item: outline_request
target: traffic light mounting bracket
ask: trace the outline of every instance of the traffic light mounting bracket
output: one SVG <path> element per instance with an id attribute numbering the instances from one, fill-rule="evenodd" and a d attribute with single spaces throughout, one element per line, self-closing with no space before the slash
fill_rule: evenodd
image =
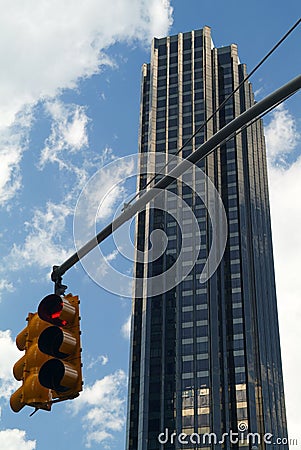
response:
<path id="1" fill-rule="evenodd" d="M 63 284 L 62 283 L 62 276 L 57 276 L 56 271 L 56 270 L 60 267 L 55 265 L 54 267 L 53 265 L 53 271 L 51 275 L 51 278 L 55 285 L 54 288 L 54 293 L 57 295 L 62 296 L 60 295 L 65 295 L 65 292 L 68 286 Z"/>

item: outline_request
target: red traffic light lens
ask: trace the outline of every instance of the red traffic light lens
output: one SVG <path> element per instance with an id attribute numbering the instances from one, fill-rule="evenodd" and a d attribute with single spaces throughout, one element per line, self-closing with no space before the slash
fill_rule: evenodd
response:
<path id="1" fill-rule="evenodd" d="M 39 318 L 47 322 L 57 326 L 62 327 L 71 325 L 74 321 L 76 316 L 76 308 L 68 301 L 68 297 L 62 297 L 58 295 L 54 294 L 50 294 L 43 299 L 40 303 L 38 309 L 38 314 Z"/>
<path id="2" fill-rule="evenodd" d="M 61 326 L 66 325 L 66 321 L 60 318 L 63 307 L 63 299 L 58 295 L 54 294 L 50 294 L 43 299 L 40 303 L 38 309 L 38 314 L 41 319 L 46 321 L 54 325 Z"/>

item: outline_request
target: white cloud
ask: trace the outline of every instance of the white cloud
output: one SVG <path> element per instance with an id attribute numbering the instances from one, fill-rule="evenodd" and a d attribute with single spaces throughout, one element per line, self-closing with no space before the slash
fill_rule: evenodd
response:
<path id="1" fill-rule="evenodd" d="M 70 152 L 74 153 L 88 146 L 87 126 L 88 118 L 85 112 L 85 108 L 81 106 L 72 104 L 64 104 L 57 100 L 51 102 L 47 102 L 45 106 L 46 110 L 52 119 L 51 133 L 46 142 L 45 148 L 41 151 L 40 166 L 42 168 L 49 162 L 57 162 L 61 169 L 70 170 L 70 162 L 65 159 L 66 153 Z"/>
<path id="2" fill-rule="evenodd" d="M 27 266 L 37 265 L 41 268 L 48 268 L 68 258 L 75 250 L 72 244 L 72 234 L 67 235 L 66 231 L 70 229 L 68 222 L 72 218 L 79 193 L 92 168 L 97 167 L 114 158 L 111 150 L 106 149 L 94 160 L 87 160 L 83 158 L 82 166 L 70 163 L 67 158 L 61 159 L 60 155 L 57 160 L 66 165 L 75 175 L 77 180 L 72 188 L 66 184 L 65 189 L 68 193 L 61 202 L 56 204 L 50 201 L 43 207 L 34 209 L 31 220 L 24 223 L 24 228 L 27 233 L 22 244 L 13 244 L 8 255 L 3 258 L 7 270 L 19 270 Z M 132 165 L 120 165 L 119 170 L 105 172 L 106 176 L 97 180 L 97 186 L 93 185 L 94 190 L 87 193 L 83 207 L 83 227 L 80 232 L 82 245 L 88 241 L 95 233 L 95 221 L 98 217 L 107 218 L 112 212 L 115 204 L 124 191 L 122 180 L 125 175 L 131 173 Z M 90 217 L 89 213 L 92 207 L 98 209 L 100 199 L 111 189 L 95 217 Z M 115 251 L 107 256 L 108 260 L 113 260 L 117 255 Z M 9 284 L 3 284 L 3 288 L 12 289 Z M 122 183 L 115 188 L 113 183 Z M 87 229 L 88 218 L 90 222 Z"/>
<path id="3" fill-rule="evenodd" d="M 111 152 L 107 152 L 106 158 L 111 158 L 114 162 L 103 167 L 92 176 L 82 191 L 78 200 L 74 216 L 74 237 L 77 248 L 87 242 L 95 236 L 96 224 L 111 217 L 116 210 L 126 193 L 125 182 L 134 175 L 135 162 L 134 158 L 121 158 L 114 159 Z M 115 254 L 108 255 L 108 260 L 114 259 Z"/>
<path id="4" fill-rule="evenodd" d="M 268 127 L 267 149 L 270 157 L 269 172 L 270 197 L 274 252 L 280 331 L 286 400 L 289 433 L 291 438 L 301 438 L 300 431 L 300 411 L 295 399 L 301 397 L 301 389 L 299 381 L 299 374 L 301 370 L 301 361 L 297 343 L 301 341 L 301 330 L 300 326 L 301 314 L 300 294 L 301 290 L 301 280 L 299 272 L 301 249 L 301 210 L 300 206 L 301 190 L 301 148 L 299 152 L 299 158 L 291 165 L 277 163 L 276 157 L 297 150 L 299 132 L 296 126 L 296 122 L 289 112 L 282 107 L 275 112 Z"/>
<path id="5" fill-rule="evenodd" d="M 17 429 L 7 429 L 0 431 L 0 448 L 7 450 L 32 450 L 36 449 L 36 441 L 30 440 L 26 440 L 26 436 L 25 431 Z"/>
<path id="6" fill-rule="evenodd" d="M 119 370 L 114 373 L 106 376 L 102 379 L 97 381 L 91 386 L 85 386 L 85 390 L 81 394 L 68 409 L 76 414 L 83 410 L 83 423 L 86 431 L 85 442 L 88 448 L 94 443 L 106 443 L 114 438 L 114 433 L 122 432 L 125 422 L 125 413 L 126 391 L 127 378 L 123 370 Z"/>
<path id="7" fill-rule="evenodd" d="M 14 287 L 12 283 L 6 279 L 1 279 L 0 282 L 0 299 L 1 301 L 2 293 L 3 291 L 12 292 L 14 291 Z"/>
<path id="8" fill-rule="evenodd" d="M 42 268 L 50 267 L 54 264 L 65 259 L 74 251 L 72 248 L 66 249 L 68 244 L 61 242 L 61 236 L 65 230 L 67 218 L 73 213 L 66 203 L 56 204 L 48 202 L 45 209 L 36 209 L 31 222 L 24 223 L 28 233 L 23 244 L 19 245 L 14 244 L 9 255 L 4 258 L 6 266 L 13 270 L 18 270 L 26 265 L 28 266 L 36 264 Z"/>
<path id="9" fill-rule="evenodd" d="M 108 363 L 109 359 L 107 355 L 101 355 L 96 358 L 92 358 L 91 360 L 86 366 L 87 369 L 91 369 L 96 366 L 100 363 L 103 367 L 104 366 Z"/>
<path id="10" fill-rule="evenodd" d="M 21 181 L 20 164 L 22 159 L 22 155 L 28 144 L 27 140 L 28 134 L 32 121 L 32 117 L 31 112 L 27 109 L 26 109 L 16 117 L 16 121 L 10 126 L 1 130 L 0 137 L 0 206 L 7 204 L 15 195 L 21 187 Z"/>
<path id="11" fill-rule="evenodd" d="M 18 117 L 39 101 L 55 97 L 65 88 L 76 88 L 79 81 L 99 72 L 103 65 L 115 65 L 105 53 L 108 48 L 118 42 L 149 44 L 153 35 L 159 36 L 166 35 L 172 22 L 172 10 L 169 0 L 117 0 L 111 3 L 104 0 L 92 0 L 67 2 L 40 0 L 37 6 L 35 1 L 3 0 L 0 18 L 0 57 L 1 61 L 0 82 L 0 128 L 1 132 L 0 151 L 1 164 L 0 173 L 0 205 L 7 203 L 21 187 L 20 163 L 25 149 L 24 142 L 29 136 L 29 129 L 24 135 L 24 126 Z M 61 135 L 54 136 L 55 142 L 49 141 L 49 153 L 44 149 L 44 162 L 52 156 L 50 150 L 63 141 L 74 149 L 85 145 L 84 118 L 82 111 L 78 110 L 78 114 Z"/>
<path id="12" fill-rule="evenodd" d="M 269 124 L 265 128 L 265 133 L 268 151 L 268 155 L 272 163 L 278 158 L 283 159 L 285 155 L 291 152 L 296 147 L 300 134 L 298 133 L 295 121 L 289 111 L 284 108 L 283 103 L 274 110 L 272 115 L 272 119 Z"/>
<path id="13" fill-rule="evenodd" d="M 121 329 L 121 333 L 124 338 L 128 340 L 129 338 L 130 340 L 131 324 L 131 315 L 130 315 L 126 322 L 122 325 Z"/>
<path id="14" fill-rule="evenodd" d="M 0 355 L 0 398 L 8 400 L 14 390 L 18 389 L 20 384 L 13 378 L 12 368 L 15 362 L 23 356 L 23 354 L 17 348 L 15 343 L 12 339 L 10 329 L 5 331 L 0 331 L 0 346 L 1 350 Z M 0 448 L 5 448 L 7 447 L 2 447 L 0 444 Z"/>
<path id="15" fill-rule="evenodd" d="M 43 97 L 56 95 L 60 88 L 74 88 L 78 80 L 98 72 L 101 64 L 111 64 L 104 52 L 108 47 L 119 41 L 135 41 L 149 42 L 153 35 L 165 35 L 171 23 L 171 9 L 168 0 L 118 0 L 114 2 L 108 2 L 104 0 L 93 0 L 66 2 L 41 0 L 38 5 L 32 0 L 25 2 L 17 0 L 13 3 L 8 0 L 3 0 L 0 21 L 0 53 L 2 69 L 0 75 L 0 109 L 1 125 L 10 125 L 14 120 L 15 115 L 25 104 L 32 103 Z"/>

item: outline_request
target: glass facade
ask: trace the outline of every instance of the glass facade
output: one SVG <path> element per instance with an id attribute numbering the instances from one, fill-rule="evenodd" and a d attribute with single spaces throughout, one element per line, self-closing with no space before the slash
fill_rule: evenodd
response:
<path id="1" fill-rule="evenodd" d="M 258 121 L 222 145 L 197 165 L 205 172 L 221 195 L 228 219 L 228 236 L 225 254 L 216 272 L 206 283 L 200 284 L 200 275 L 207 259 L 212 237 L 210 217 L 204 203 L 184 181 L 184 177 L 173 182 L 167 190 L 182 198 L 187 206 L 181 209 L 181 219 L 185 226 L 185 233 L 191 234 L 188 210 L 192 210 L 200 227 L 201 244 L 194 267 L 182 282 L 172 289 L 157 296 L 151 296 L 151 281 L 136 283 L 133 300 L 127 438 L 127 450 L 253 448 L 242 437 L 239 442 L 199 442 L 196 436 L 188 444 L 175 437 L 163 443 L 158 440 L 159 434 L 167 429 L 170 435 L 184 433 L 189 436 L 213 433 L 221 440 L 222 434 L 231 432 L 259 433 L 262 442 L 255 445 L 260 449 L 271 448 L 263 442 L 263 435 L 268 432 L 279 438 L 287 436 L 270 223 L 264 134 L 261 121 Z M 151 62 L 142 67 L 139 153 L 174 154 L 189 140 L 179 156 L 185 158 L 218 130 L 254 103 L 251 83 L 247 82 L 204 128 L 190 141 L 191 136 L 234 89 L 246 75 L 246 67 L 239 61 L 236 44 L 216 49 L 212 43 L 210 27 L 161 39 L 154 39 Z M 166 197 L 165 209 L 156 208 L 156 200 L 139 214 L 136 226 L 136 248 L 144 257 L 136 257 L 135 274 L 138 279 L 145 279 L 165 271 L 174 264 L 183 242 L 180 229 L 171 212 L 179 207 L 176 198 Z M 169 239 L 164 254 L 150 262 L 150 233 L 156 229 L 163 230 Z M 183 248 L 183 266 L 193 259 L 194 246 Z M 137 188 L 142 189 L 150 177 L 145 175 L 142 169 Z M 202 189 L 204 181 L 194 177 L 192 183 Z M 283 444 L 271 447 L 284 450 L 289 447 Z M 162 159 L 154 157 L 153 164 L 162 164 Z"/>

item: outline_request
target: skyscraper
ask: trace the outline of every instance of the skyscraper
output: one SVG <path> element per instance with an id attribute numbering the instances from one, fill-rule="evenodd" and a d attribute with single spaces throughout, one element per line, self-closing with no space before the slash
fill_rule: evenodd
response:
<path id="1" fill-rule="evenodd" d="M 253 448 L 242 437 L 238 443 L 230 442 L 229 437 L 221 443 L 223 433 L 257 433 L 262 437 L 256 448 L 271 448 L 262 440 L 265 432 L 281 439 L 287 435 L 275 286 L 268 191 L 265 143 L 262 124 L 260 120 L 228 140 L 198 165 L 214 184 L 222 199 L 228 219 L 228 235 L 226 247 L 222 260 L 214 274 L 204 283 L 200 283 L 200 276 L 206 262 L 212 242 L 212 223 L 205 204 L 195 193 L 198 184 L 205 181 L 192 176 L 192 187 L 185 184 L 183 179 L 175 180 L 168 189 L 178 197 L 172 206 L 167 200 L 163 208 L 156 208 L 155 200 L 139 215 L 136 225 L 136 244 L 137 250 L 135 268 L 136 283 L 133 301 L 127 437 L 127 450 L 140 450 L 210 448 Z M 218 48 L 214 47 L 209 26 L 202 29 L 161 39 L 154 39 L 150 64 L 143 64 L 140 118 L 139 153 L 155 155 L 148 162 L 147 172 L 153 172 L 153 166 L 162 170 L 162 158 L 156 158 L 157 154 L 173 155 L 188 141 L 179 156 L 185 158 L 213 134 L 255 102 L 251 84 L 247 81 L 193 139 L 189 139 L 246 76 L 246 66 L 239 61 L 236 45 Z M 185 233 L 192 233 L 183 205 L 179 205 L 179 198 L 194 213 L 200 230 L 201 243 L 196 262 L 186 277 L 178 285 L 153 296 L 151 277 L 164 272 L 175 264 L 184 241 L 179 225 L 172 216 L 172 210 L 181 209 Z M 150 258 L 152 250 L 151 233 L 157 229 L 164 231 L 168 239 L 164 253 L 156 258 Z M 195 435 L 193 441 L 185 438 L 194 434 L 214 433 L 218 440 L 200 444 Z M 141 167 L 138 188 L 142 190 L 152 175 L 145 175 Z M 191 245 L 186 251 L 183 265 L 188 264 L 195 250 Z M 287 449 L 287 444 L 280 444 L 272 448 Z"/>

